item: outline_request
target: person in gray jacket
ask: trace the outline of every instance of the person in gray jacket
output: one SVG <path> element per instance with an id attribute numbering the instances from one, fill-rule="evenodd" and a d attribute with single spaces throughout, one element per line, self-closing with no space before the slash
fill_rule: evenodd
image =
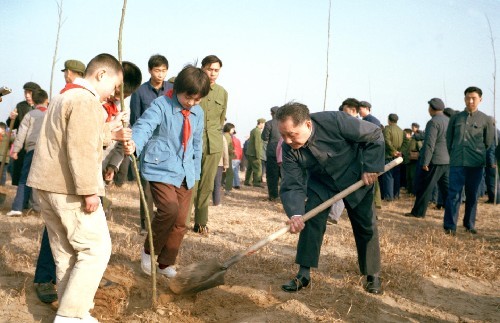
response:
<path id="1" fill-rule="evenodd" d="M 445 116 L 443 112 L 445 106 L 442 100 L 438 98 L 434 98 L 428 101 L 428 109 L 431 119 L 426 123 L 425 136 L 417 165 L 415 181 L 415 192 L 416 198 L 412 209 L 410 213 L 405 213 L 404 216 L 411 216 L 419 218 L 424 218 L 434 189 L 437 184 L 444 200 L 446 200 L 448 191 L 449 173 L 449 156 L 446 144 L 446 133 L 449 121 L 448 117 Z"/>

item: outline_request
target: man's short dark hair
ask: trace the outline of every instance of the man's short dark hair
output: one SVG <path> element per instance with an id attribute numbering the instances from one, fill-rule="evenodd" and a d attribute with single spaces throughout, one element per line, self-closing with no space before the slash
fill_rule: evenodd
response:
<path id="1" fill-rule="evenodd" d="M 148 66 L 149 70 L 151 70 L 156 67 L 161 67 L 159 66 L 165 65 L 167 69 L 169 68 L 169 64 L 167 59 L 165 56 L 158 54 L 151 56 L 148 62 Z"/>
<path id="2" fill-rule="evenodd" d="M 230 123 L 226 123 L 223 128 L 223 132 L 228 132 L 226 133 L 230 132 L 233 128 L 235 128 L 234 124 Z"/>
<path id="3" fill-rule="evenodd" d="M 214 63 L 219 63 L 221 68 L 223 66 L 222 63 L 222 61 L 215 55 L 208 55 L 202 60 L 201 64 L 202 68 L 210 65 Z"/>
<path id="4" fill-rule="evenodd" d="M 123 69 L 119 61 L 115 57 L 111 55 L 106 53 L 102 53 L 94 57 L 87 65 L 84 76 L 91 75 L 100 68 L 104 68 L 108 69 L 112 72 L 117 73 L 115 74 L 123 73 Z"/>
<path id="5" fill-rule="evenodd" d="M 173 88 L 176 93 L 185 93 L 188 95 L 195 95 L 199 94 L 203 97 L 207 96 L 210 90 L 210 81 L 207 74 L 203 70 L 192 65 L 186 65 L 182 70 L 177 76 L 174 82 Z"/>
<path id="6" fill-rule="evenodd" d="M 420 128 L 420 125 L 419 124 L 414 122 L 414 123 L 411 124 L 412 129 L 414 127 L 418 129 Z"/>
<path id="7" fill-rule="evenodd" d="M 142 74 L 140 69 L 133 63 L 126 61 L 122 61 L 123 73 L 123 78 L 124 94 L 125 96 L 129 95 L 137 90 L 137 88 L 141 85 L 142 81 Z"/>
<path id="8" fill-rule="evenodd" d="M 404 131 L 404 132 L 411 135 L 412 134 L 412 130 L 408 128 L 406 128 L 402 130 Z"/>
<path id="9" fill-rule="evenodd" d="M 474 86 L 470 86 L 472 87 L 468 87 L 464 92 L 464 95 L 467 95 L 469 93 L 474 93 L 474 92 L 478 94 L 480 98 L 481 96 L 482 98 L 482 90 L 479 88 Z"/>
<path id="10" fill-rule="evenodd" d="M 295 126 L 302 124 L 306 121 L 311 119 L 309 114 L 309 110 L 306 105 L 296 102 L 289 102 L 281 107 L 277 112 L 275 117 L 279 122 L 283 122 L 290 118 L 292 119 L 294 127 Z"/>
<path id="11" fill-rule="evenodd" d="M 48 95 L 46 91 L 42 89 L 37 89 L 39 90 L 34 90 L 32 93 L 32 98 L 33 102 L 37 105 L 43 104 L 48 99 Z"/>
<path id="12" fill-rule="evenodd" d="M 393 123 L 397 123 L 399 119 L 398 115 L 396 114 L 391 113 L 390 115 L 389 113 L 388 120 Z"/>
<path id="13" fill-rule="evenodd" d="M 0 122 L 0 129 L 6 130 L 7 127 L 6 123 L 2 122 Z"/>
<path id="14" fill-rule="evenodd" d="M 343 101 L 342 106 L 347 106 L 357 109 L 355 110 L 359 110 L 360 103 L 357 99 L 353 98 L 347 98 L 347 99 Z"/>

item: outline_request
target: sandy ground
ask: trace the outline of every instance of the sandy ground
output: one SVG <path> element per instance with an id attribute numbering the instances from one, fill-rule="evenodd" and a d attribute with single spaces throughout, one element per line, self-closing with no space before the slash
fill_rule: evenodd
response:
<path id="1" fill-rule="evenodd" d="M 327 227 L 319 268 L 312 272 L 312 285 L 298 293 L 289 294 L 281 291 L 280 286 L 296 274 L 294 260 L 297 236 L 287 234 L 229 268 L 226 274 L 224 285 L 190 296 L 175 295 L 169 290 L 167 277 L 157 277 L 158 305 L 156 310 L 151 309 L 151 279 L 140 271 L 140 251 L 145 237 L 139 234 L 138 190 L 133 183 L 119 188 L 113 187 L 108 190 L 108 196 L 114 204 L 108 221 L 113 242 L 113 253 L 104 277 L 117 283 L 108 287 L 100 288 L 96 296 L 93 314 L 103 322 L 310 322 L 314 321 L 377 322 L 500 322 L 500 206 L 486 205 L 482 199 L 478 209 L 478 235 L 472 235 L 459 228 L 456 238 L 442 233 L 442 211 L 430 209 L 424 220 L 406 218 L 401 215 L 411 208 L 412 198 L 403 194 L 400 200 L 383 206 L 378 213 L 382 255 L 384 296 L 368 295 L 363 289 L 363 277 L 359 276 L 355 247 L 349 220 L 344 213 L 338 224 Z M 266 201 L 266 189 L 244 187 L 223 198 L 223 206 L 210 207 L 209 236 L 201 236 L 190 231 L 185 237 L 178 260 L 178 268 L 208 259 L 224 261 L 284 226 L 285 215 L 280 204 Z M 32 282 L 43 226 L 42 218 L 35 215 L 11 218 L 4 216 L 10 209 L 14 188 L 5 186 L 9 196 L 0 210 L 0 322 L 52 322 L 58 303 L 47 305 L 38 301 Z"/>

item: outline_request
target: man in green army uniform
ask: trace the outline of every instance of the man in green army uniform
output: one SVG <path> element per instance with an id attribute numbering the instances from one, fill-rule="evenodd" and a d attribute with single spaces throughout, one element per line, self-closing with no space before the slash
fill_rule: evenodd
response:
<path id="1" fill-rule="evenodd" d="M 263 151 L 262 147 L 263 143 L 261 137 L 262 130 L 264 126 L 266 121 L 263 117 L 257 120 L 257 126 L 251 131 L 245 156 L 246 155 L 248 163 L 246 172 L 244 185 L 250 186 L 250 180 L 253 173 L 253 186 L 258 187 L 264 187 L 262 184 L 262 166 L 261 159 Z"/>
<path id="2" fill-rule="evenodd" d="M 223 62 L 215 55 L 209 55 L 202 60 L 202 69 L 208 74 L 210 81 L 210 91 L 208 95 L 202 99 L 200 104 L 204 112 L 205 123 L 203 135 L 203 149 L 201 165 L 201 175 L 193 190 L 193 201 L 195 209 L 195 222 L 193 230 L 198 233 L 208 234 L 207 221 L 208 223 L 208 206 L 213 190 L 215 177 L 223 148 L 222 130 L 225 120 L 227 107 L 228 93 L 223 87 L 215 83 L 218 77 Z"/>
<path id="3" fill-rule="evenodd" d="M 383 132 L 385 143 L 385 164 L 398 157 L 402 157 L 401 149 L 404 139 L 404 132 L 397 124 L 399 118 L 397 114 L 389 114 L 388 119 L 388 125 L 384 128 Z M 398 165 L 382 175 L 381 178 L 381 187 L 382 199 L 388 202 L 392 201 L 395 199 L 399 199 L 400 183 L 400 166 Z"/>

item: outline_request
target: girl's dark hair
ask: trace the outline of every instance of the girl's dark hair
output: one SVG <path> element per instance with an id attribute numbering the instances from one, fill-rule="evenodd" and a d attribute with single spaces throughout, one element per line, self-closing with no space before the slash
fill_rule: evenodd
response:
<path id="1" fill-rule="evenodd" d="M 223 132 L 230 132 L 231 130 L 231 129 L 235 128 L 234 124 L 230 123 L 226 123 L 223 128 Z"/>
<path id="2" fill-rule="evenodd" d="M 199 94 L 203 97 L 207 96 L 210 90 L 210 82 L 209 78 L 205 72 L 200 68 L 190 65 L 186 65 L 182 70 L 175 79 L 173 88 L 176 93 L 185 93 L 188 95 L 195 95 Z"/>

